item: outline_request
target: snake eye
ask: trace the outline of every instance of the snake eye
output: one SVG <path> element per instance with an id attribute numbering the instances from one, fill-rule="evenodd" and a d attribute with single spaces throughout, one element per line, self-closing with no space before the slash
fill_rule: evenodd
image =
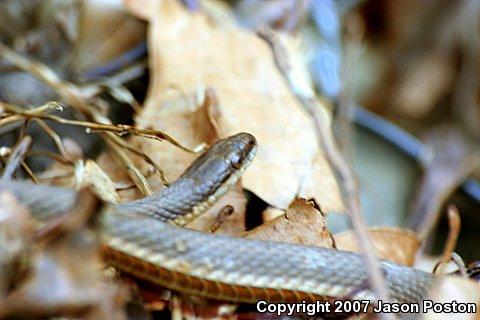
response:
<path id="1" fill-rule="evenodd" d="M 237 155 L 230 157 L 230 162 L 233 168 L 238 169 L 240 169 L 242 165 L 241 158 L 241 157 Z"/>

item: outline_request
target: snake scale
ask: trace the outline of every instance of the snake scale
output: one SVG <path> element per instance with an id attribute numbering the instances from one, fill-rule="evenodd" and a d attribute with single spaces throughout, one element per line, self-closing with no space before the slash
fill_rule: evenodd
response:
<path id="1" fill-rule="evenodd" d="M 256 148 L 256 140 L 251 134 L 241 133 L 219 141 L 193 162 L 181 177 L 170 186 L 149 197 L 123 204 L 108 206 L 102 216 L 102 238 L 107 263 L 124 272 L 179 292 L 227 301 L 253 303 L 259 300 L 274 302 L 298 302 L 342 298 L 375 300 L 375 295 L 367 285 L 368 274 L 361 254 L 324 248 L 207 234 L 180 227 L 207 209 L 234 184 L 253 158 Z M 20 182 L 4 182 L 0 183 L 0 191 L 9 190 L 30 208 L 36 219 L 45 220 L 65 212 L 75 202 L 75 190 Z M 398 302 L 417 302 L 425 298 L 433 280 L 431 274 L 382 260 L 381 264 L 392 299 Z"/>

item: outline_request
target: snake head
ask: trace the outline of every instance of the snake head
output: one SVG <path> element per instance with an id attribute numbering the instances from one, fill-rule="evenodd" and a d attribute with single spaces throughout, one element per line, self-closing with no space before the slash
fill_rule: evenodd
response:
<path id="1" fill-rule="evenodd" d="M 201 188 L 207 187 L 212 190 L 206 192 L 205 188 L 202 192 L 208 193 L 221 187 L 226 183 L 233 185 L 243 173 L 254 158 L 257 147 L 257 142 L 254 136 L 248 133 L 238 133 L 238 134 L 219 140 L 210 146 L 203 154 L 198 157 L 179 179 L 186 178 L 195 182 L 199 186 L 205 186 Z"/>
<path id="2" fill-rule="evenodd" d="M 169 189 L 174 190 L 180 190 L 185 199 L 192 199 L 188 202 L 192 205 L 193 216 L 197 216 L 209 208 L 231 188 L 235 185 L 239 178 L 243 173 L 254 158 L 257 147 L 257 143 L 255 137 L 247 133 L 240 133 L 230 137 L 217 141 L 206 150 L 203 154 L 199 156 L 185 172 Z M 183 220 L 188 221 L 189 215 Z"/>
<path id="3" fill-rule="evenodd" d="M 230 188 L 234 186 L 254 157 L 257 146 L 256 140 L 250 133 L 240 133 L 228 138 L 217 141 L 195 160 L 185 172 L 173 183 L 167 188 L 151 196 L 122 205 L 123 210 L 134 211 L 140 208 L 159 219 L 170 221 L 179 226 L 185 225 L 199 215 L 204 212 L 220 199 Z"/>
<path id="4" fill-rule="evenodd" d="M 232 171 L 239 170 L 244 171 L 252 161 L 255 155 L 257 147 L 257 142 L 254 136 L 248 133 L 239 133 L 229 138 L 218 141 L 214 146 L 216 149 L 218 146 L 218 151 L 223 154 L 225 161 L 231 165 Z"/>

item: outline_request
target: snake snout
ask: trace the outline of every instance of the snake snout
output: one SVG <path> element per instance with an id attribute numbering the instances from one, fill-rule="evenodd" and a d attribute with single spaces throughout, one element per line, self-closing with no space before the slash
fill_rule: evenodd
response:
<path id="1" fill-rule="evenodd" d="M 257 142 L 255 137 L 248 133 L 239 133 L 229 138 L 228 140 L 230 143 L 231 151 L 228 157 L 228 159 L 233 167 L 233 168 L 238 169 L 245 168 L 252 160 L 255 155 L 257 146 Z"/>

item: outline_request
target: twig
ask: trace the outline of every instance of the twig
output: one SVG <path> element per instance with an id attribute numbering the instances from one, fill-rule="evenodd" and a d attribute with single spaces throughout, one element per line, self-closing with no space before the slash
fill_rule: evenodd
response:
<path id="1" fill-rule="evenodd" d="M 30 136 L 24 136 L 15 147 L 12 151 L 10 155 L 2 176 L 2 180 L 11 180 L 16 169 L 20 166 L 24 159 L 26 154 L 29 150 L 32 144 L 32 140 Z"/>
<path id="2" fill-rule="evenodd" d="M 27 157 L 46 157 L 54 160 L 64 165 L 68 165 L 72 166 L 73 162 L 69 160 L 66 159 L 60 155 L 56 153 L 48 151 L 31 151 L 27 153 Z"/>
<path id="3" fill-rule="evenodd" d="M 5 104 L 5 110 L 16 113 L 14 116 L 18 115 L 23 116 L 26 120 L 35 119 L 42 127 L 54 140 L 61 153 L 67 155 L 64 159 L 69 159 L 68 155 L 64 149 L 60 138 L 56 134 L 42 119 L 55 121 L 59 123 L 70 125 L 83 126 L 90 132 L 104 132 L 109 136 L 104 140 L 107 144 L 126 167 L 130 177 L 144 197 L 153 193 L 146 178 L 122 149 L 126 149 L 135 154 L 141 157 L 148 163 L 152 165 L 159 174 L 163 184 L 168 185 L 168 182 L 163 172 L 149 156 L 132 148 L 116 135 L 120 136 L 131 133 L 131 134 L 157 140 L 166 140 L 183 150 L 192 153 L 197 153 L 197 152 L 181 145 L 171 137 L 159 131 L 150 129 L 137 129 L 136 127 L 127 125 L 116 125 L 76 120 L 65 119 L 58 116 L 44 113 L 43 112 L 51 110 L 53 106 L 61 106 L 55 103 L 49 103 L 50 108 L 42 107 L 25 111 L 14 106 Z M 18 118 L 15 120 L 22 120 L 22 118 Z"/>
<path id="4" fill-rule="evenodd" d="M 0 127 L 4 127 L 12 123 L 14 123 L 23 120 L 23 117 L 19 115 L 14 115 L 12 116 L 5 117 L 1 119 L 0 120 Z M 10 131 L 16 128 L 16 127 L 12 128 L 9 128 L 8 131 Z"/>
<path id="5" fill-rule="evenodd" d="M 26 173 L 31 180 L 35 183 L 39 183 L 39 181 L 35 174 L 25 162 L 26 161 L 22 161 L 21 166 L 22 168 Z"/>
<path id="6" fill-rule="evenodd" d="M 51 171 L 53 172 L 47 171 L 45 172 L 43 172 L 42 175 L 38 177 L 39 180 L 44 181 L 49 181 L 55 179 L 64 179 L 72 177 L 73 173 L 71 172 L 59 172 Z"/>
<path id="7" fill-rule="evenodd" d="M 58 104 L 49 102 L 48 107 L 43 106 L 35 109 L 27 110 L 23 110 L 11 105 L 4 104 L 7 111 L 16 113 L 16 115 L 21 115 L 27 120 L 33 119 L 44 123 L 42 119 L 46 119 L 69 125 L 83 126 L 90 130 L 95 129 L 98 131 L 104 132 L 108 137 L 104 139 L 107 144 L 125 166 L 130 177 L 141 193 L 145 196 L 151 195 L 152 191 L 147 180 L 131 160 L 120 146 L 124 145 L 122 140 L 111 131 L 113 131 L 117 134 L 123 134 L 129 130 L 135 131 L 136 127 L 128 126 L 127 131 L 123 130 L 126 129 L 122 125 L 118 126 L 107 124 L 97 123 L 85 121 L 73 120 L 65 119 L 57 116 L 44 113 L 46 111 L 52 110 L 54 106 L 61 106 Z M 61 149 L 67 155 L 66 160 L 69 161 L 69 158 L 59 137 L 55 138 L 56 133 L 52 131 L 45 122 L 46 127 L 42 128 L 56 141 L 60 151 Z M 139 133 L 139 135 L 143 135 L 143 133 Z"/>
<path id="8" fill-rule="evenodd" d="M 214 233 L 218 230 L 228 217 L 232 215 L 234 212 L 234 207 L 230 205 L 226 205 L 226 206 L 222 208 L 218 214 L 217 214 L 215 222 L 209 227 L 208 232 L 210 233 Z"/>
<path id="9" fill-rule="evenodd" d="M 101 123 L 110 123 L 109 119 L 103 116 L 98 109 L 86 102 L 82 94 L 82 90 L 71 83 L 60 79 L 52 69 L 45 65 L 38 62 L 33 62 L 17 53 L 1 42 L 0 43 L 0 56 L 11 62 L 17 67 L 22 70 L 30 73 L 41 81 L 42 81 L 52 88 L 73 107 L 87 116 L 91 120 Z M 125 153 L 115 144 L 111 140 L 118 137 L 109 132 L 103 138 L 108 145 L 116 150 L 114 151 L 119 157 L 123 164 L 127 167 L 127 171 L 131 179 L 135 183 L 142 194 L 147 195 L 149 187 L 146 179 L 131 161 Z"/>
<path id="10" fill-rule="evenodd" d="M 25 117 L 30 117 L 40 116 L 44 114 L 47 114 L 51 112 L 59 111 L 63 111 L 63 107 L 60 103 L 56 102 L 49 102 L 41 106 L 35 108 L 29 109 L 23 109 L 11 104 L 4 102 L 0 102 L 0 104 L 8 113 L 12 113 L 16 115 L 21 115 Z"/>
<path id="11" fill-rule="evenodd" d="M 378 299 L 384 301 L 391 301 L 388 290 L 371 242 L 366 231 L 366 224 L 360 209 L 360 203 L 357 182 L 348 164 L 343 157 L 332 134 L 325 108 L 316 100 L 315 94 L 308 83 L 298 83 L 299 79 L 295 79 L 289 62 L 286 50 L 278 41 L 270 30 L 266 29 L 262 29 L 258 31 L 258 35 L 266 41 L 272 50 L 275 62 L 278 68 L 283 75 L 292 91 L 299 101 L 314 120 L 315 127 L 321 146 L 324 151 L 329 162 L 335 170 L 343 184 L 345 191 L 345 200 L 348 212 L 356 235 L 360 250 L 364 254 L 366 265 L 370 274 L 370 280 L 373 290 L 376 294 Z M 394 319 L 395 317 L 391 314 L 379 314 L 383 319 Z"/>
<path id="12" fill-rule="evenodd" d="M 469 141 L 465 138 L 461 132 L 450 127 L 436 127 L 428 131 L 426 145 L 430 153 L 424 152 L 423 159 L 424 172 L 417 192 L 410 211 L 410 219 L 409 224 L 410 228 L 418 233 L 421 240 L 425 240 L 437 224 L 441 211 L 443 205 L 448 198 L 478 167 L 480 163 L 480 152 L 470 145 Z M 426 240 L 422 246 L 424 248 L 427 244 Z"/>
<path id="13" fill-rule="evenodd" d="M 10 120 L 8 123 L 25 119 L 42 119 L 55 121 L 62 124 L 80 126 L 87 128 L 88 132 L 111 132 L 120 136 L 131 134 L 159 141 L 165 140 L 169 142 L 173 145 L 181 149 L 190 153 L 197 153 L 196 150 L 183 146 L 172 137 L 160 131 L 151 129 L 140 129 L 130 125 L 119 124 L 115 125 L 111 124 L 67 119 L 54 115 L 43 113 L 44 108 L 40 107 L 35 109 L 25 110 L 17 109 L 10 105 L 4 104 L 7 111 L 13 112 L 16 114 L 9 117 L 15 117 L 14 120 Z M 52 102 L 48 104 L 52 104 L 59 105 L 58 103 Z"/>
<path id="14" fill-rule="evenodd" d="M 160 179 L 165 186 L 166 186 L 170 185 L 162 169 L 157 165 L 155 161 L 146 154 L 128 145 L 124 140 L 120 139 L 114 142 L 117 143 L 122 147 L 142 158 L 153 167 L 153 168 L 159 175 Z"/>
<path id="15" fill-rule="evenodd" d="M 143 196 L 148 196 L 153 193 L 147 180 L 137 167 L 133 164 L 132 160 L 128 157 L 124 150 L 119 146 L 119 141 L 122 141 L 119 137 L 112 135 L 110 139 L 106 139 L 105 141 L 108 145 L 112 151 L 122 162 L 126 166 L 127 172 Z"/>
<path id="16" fill-rule="evenodd" d="M 457 266 L 460 273 L 463 278 L 468 279 L 469 277 L 469 275 L 467 269 L 463 260 L 457 253 L 453 252 L 451 254 L 451 259 Z"/>
<path id="17" fill-rule="evenodd" d="M 82 96 L 87 99 L 92 98 L 104 92 L 109 86 L 114 85 L 114 86 L 123 84 L 138 78 L 142 76 L 146 72 L 147 64 L 146 60 L 134 64 L 123 70 L 106 78 L 102 78 L 88 83 L 80 86 L 82 92 Z"/>
<path id="18" fill-rule="evenodd" d="M 453 252 L 456 246 L 459 233 L 460 233 L 461 223 L 460 217 L 458 209 L 455 205 L 450 205 L 448 208 L 448 216 L 449 230 L 448 235 L 443 251 L 440 261 L 437 264 L 434 269 L 434 273 L 441 274 L 446 264 L 451 261 Z"/>
<path id="19" fill-rule="evenodd" d="M 353 150 L 352 146 L 353 120 L 355 93 L 355 83 L 354 78 L 355 68 L 361 54 L 361 46 L 364 30 L 361 20 L 357 15 L 353 14 L 348 16 L 345 20 L 345 42 L 342 66 L 340 73 L 342 84 L 342 88 L 338 97 L 338 102 L 336 112 L 336 121 L 338 136 L 337 141 L 340 149 L 347 159 L 351 159 Z"/>
<path id="20" fill-rule="evenodd" d="M 53 140 L 58 150 L 63 157 L 68 162 L 73 163 L 73 160 L 66 150 L 61 139 L 55 131 L 43 120 L 39 119 L 35 119 L 35 120 L 38 124 Z"/>

